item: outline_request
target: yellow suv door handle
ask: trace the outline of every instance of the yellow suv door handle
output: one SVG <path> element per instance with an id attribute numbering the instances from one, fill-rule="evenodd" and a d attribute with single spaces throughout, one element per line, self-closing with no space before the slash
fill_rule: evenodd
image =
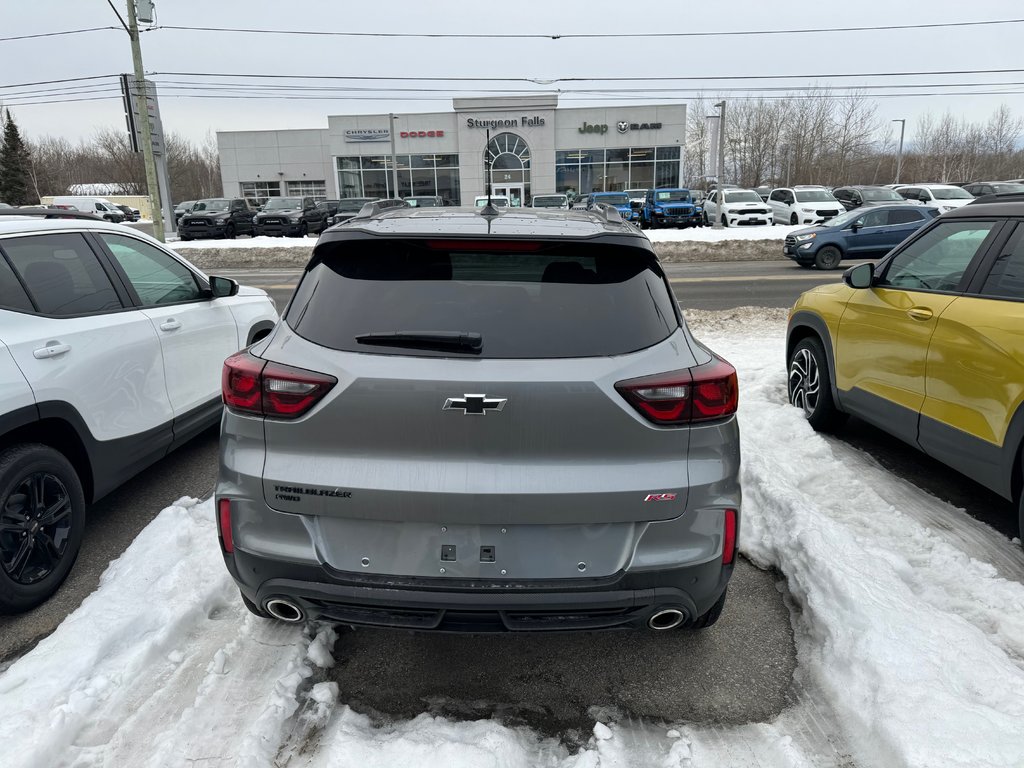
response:
<path id="1" fill-rule="evenodd" d="M 907 310 L 906 314 L 912 319 L 920 321 L 925 321 L 931 319 L 933 316 L 933 311 L 925 307 L 913 307 Z"/>

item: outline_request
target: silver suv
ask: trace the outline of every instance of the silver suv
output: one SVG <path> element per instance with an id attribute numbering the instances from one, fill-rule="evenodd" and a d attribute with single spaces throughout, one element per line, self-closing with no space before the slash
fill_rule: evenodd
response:
<path id="1" fill-rule="evenodd" d="M 402 209 L 377 212 L 371 204 L 348 223 L 321 235 L 283 319 L 271 336 L 226 361 L 217 509 L 224 559 L 250 611 L 290 622 L 319 617 L 347 624 L 448 631 L 706 627 L 720 616 L 733 566 L 740 505 L 736 370 L 691 337 L 648 238 L 610 209 L 553 212 L 531 209 Z"/>

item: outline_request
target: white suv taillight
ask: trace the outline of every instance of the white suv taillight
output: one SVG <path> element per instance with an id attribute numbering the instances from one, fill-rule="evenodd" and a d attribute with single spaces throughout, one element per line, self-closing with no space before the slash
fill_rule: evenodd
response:
<path id="1" fill-rule="evenodd" d="M 309 411 L 337 382 L 336 378 L 328 375 L 265 361 L 255 357 L 246 350 L 229 357 L 225 362 L 222 375 L 222 389 L 223 401 L 228 408 L 236 412 L 282 419 L 295 419 Z"/>
<path id="2" fill-rule="evenodd" d="M 719 358 L 715 358 L 709 363 L 692 368 L 622 381 L 615 384 L 616 390 L 646 419 L 658 425 L 680 425 L 719 419 L 735 413 L 738 405 L 738 387 L 736 371 L 730 364 Z"/>

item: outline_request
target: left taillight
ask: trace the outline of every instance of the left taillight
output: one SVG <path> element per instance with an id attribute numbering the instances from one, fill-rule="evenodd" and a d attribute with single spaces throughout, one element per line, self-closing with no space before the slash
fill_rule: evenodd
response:
<path id="1" fill-rule="evenodd" d="M 237 412 L 280 419 L 295 419 L 306 413 L 334 387 L 338 380 L 333 376 L 262 360 L 245 350 L 228 358 L 225 362 L 222 374 L 222 394 L 225 405 L 230 409 Z"/>
<path id="2" fill-rule="evenodd" d="M 734 414 L 738 406 L 738 383 L 735 369 L 728 362 L 715 357 L 709 363 L 691 368 L 622 381 L 615 384 L 616 389 L 641 415 L 654 424 L 669 426 L 683 425 L 718 419 Z"/>

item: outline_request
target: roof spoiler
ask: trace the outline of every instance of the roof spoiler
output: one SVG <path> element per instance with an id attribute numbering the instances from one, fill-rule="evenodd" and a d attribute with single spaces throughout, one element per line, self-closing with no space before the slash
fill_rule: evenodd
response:
<path id="1" fill-rule="evenodd" d="M 75 210 L 41 207 L 5 209 L 0 209 L 0 215 L 11 216 L 40 216 L 45 218 L 84 219 L 95 221 L 102 221 L 101 218 L 91 213 Z"/>

